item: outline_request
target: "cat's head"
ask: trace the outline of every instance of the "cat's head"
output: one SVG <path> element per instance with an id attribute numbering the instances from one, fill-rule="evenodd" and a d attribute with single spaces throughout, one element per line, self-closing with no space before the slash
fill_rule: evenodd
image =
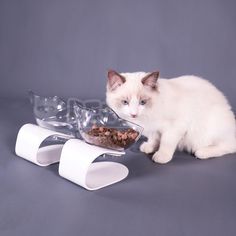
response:
<path id="1" fill-rule="evenodd" d="M 106 101 L 109 106 L 121 117 L 125 119 L 133 121 L 140 120 L 146 116 L 148 112 L 152 107 L 158 93 L 158 86 L 157 82 L 159 75 L 158 71 L 150 73 L 141 72 L 127 73 L 119 73 L 113 70 L 109 70 L 107 77 L 108 77 L 107 84 Z"/>

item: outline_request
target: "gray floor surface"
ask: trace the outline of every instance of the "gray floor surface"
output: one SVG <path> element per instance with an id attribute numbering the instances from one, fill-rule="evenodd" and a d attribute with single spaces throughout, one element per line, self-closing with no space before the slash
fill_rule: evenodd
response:
<path id="1" fill-rule="evenodd" d="M 129 168 L 130 172 L 128 177 L 123 181 L 111 186 L 94 192 L 90 192 L 58 176 L 58 164 L 47 167 L 39 167 L 16 156 L 14 152 L 14 148 L 17 132 L 24 123 L 35 123 L 31 107 L 27 100 L 0 99 L 0 236 L 51 235 L 88 236 L 97 235 L 101 236 L 142 235 L 175 236 L 201 236 L 205 235 L 224 236 L 236 236 L 236 154 L 204 161 L 196 159 L 189 154 L 177 152 L 172 162 L 165 165 L 154 164 L 147 155 L 140 153 L 137 145 L 127 152 L 126 156 L 118 160 Z"/>

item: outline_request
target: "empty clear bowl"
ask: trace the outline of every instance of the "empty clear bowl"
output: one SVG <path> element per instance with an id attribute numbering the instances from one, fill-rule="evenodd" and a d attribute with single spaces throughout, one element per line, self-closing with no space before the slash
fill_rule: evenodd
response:
<path id="1" fill-rule="evenodd" d="M 143 128 L 138 125 L 120 118 L 113 110 L 107 107 L 100 109 L 94 109 L 78 106 L 74 107 L 77 118 L 78 126 L 80 134 L 87 143 L 115 150 L 122 151 L 128 148 L 136 142 L 140 137 L 142 133 Z"/>
<path id="2" fill-rule="evenodd" d="M 65 133 L 76 137 L 80 137 L 77 126 L 76 116 L 74 112 L 74 101 L 66 102 L 57 96 L 49 97 L 45 97 L 37 95 L 30 91 L 29 94 L 30 100 L 33 106 L 33 111 L 37 124 L 42 127 L 59 132 Z"/>

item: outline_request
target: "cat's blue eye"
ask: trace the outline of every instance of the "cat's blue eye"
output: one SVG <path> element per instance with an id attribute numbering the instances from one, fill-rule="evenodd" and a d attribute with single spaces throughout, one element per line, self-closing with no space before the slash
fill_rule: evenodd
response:
<path id="1" fill-rule="evenodd" d="M 148 102 L 145 100 L 140 100 L 139 104 L 142 105 L 144 105 Z"/>
<path id="2" fill-rule="evenodd" d="M 124 105 L 128 105 L 130 103 L 126 100 L 122 100 L 122 104 Z"/>

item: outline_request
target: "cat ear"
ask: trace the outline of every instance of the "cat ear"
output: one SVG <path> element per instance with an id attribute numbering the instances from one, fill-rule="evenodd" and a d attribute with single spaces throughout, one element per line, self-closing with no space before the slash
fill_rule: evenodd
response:
<path id="1" fill-rule="evenodd" d="M 112 91 L 113 91 L 118 87 L 122 85 L 126 81 L 124 77 L 115 71 L 113 70 L 109 70 L 107 76 L 108 76 L 108 80 L 107 84 L 109 89 Z"/>
<path id="2" fill-rule="evenodd" d="M 159 75 L 159 71 L 155 71 L 157 72 L 153 72 L 149 74 L 142 79 L 142 83 L 144 86 L 148 86 L 152 88 L 150 89 L 156 89 L 157 87 L 157 82 Z"/>

